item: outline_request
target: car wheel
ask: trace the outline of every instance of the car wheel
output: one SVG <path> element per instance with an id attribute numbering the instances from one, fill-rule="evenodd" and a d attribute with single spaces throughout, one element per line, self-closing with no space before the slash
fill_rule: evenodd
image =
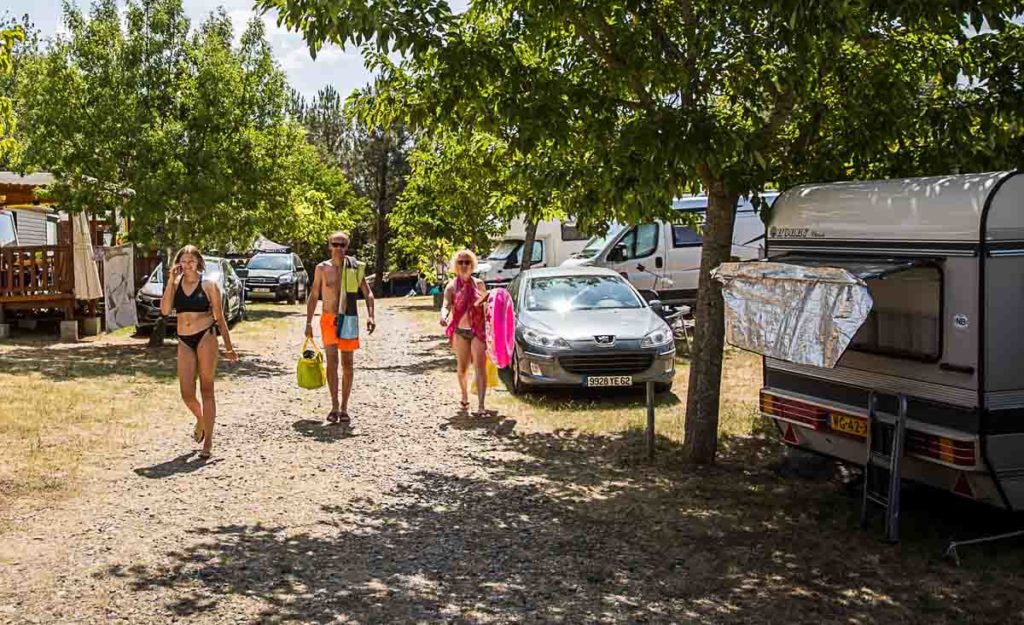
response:
<path id="1" fill-rule="evenodd" d="M 287 301 L 288 305 L 293 305 L 297 303 L 298 297 L 298 285 L 295 285 L 288 294 Z"/>
<path id="2" fill-rule="evenodd" d="M 520 371 L 518 354 L 514 352 L 512 362 L 509 368 L 504 370 L 508 379 L 507 385 L 512 395 L 520 395 L 525 392 L 525 388 Z"/>
<path id="3" fill-rule="evenodd" d="M 147 337 L 151 335 L 153 331 L 154 325 L 136 325 L 136 336 L 141 337 Z"/>

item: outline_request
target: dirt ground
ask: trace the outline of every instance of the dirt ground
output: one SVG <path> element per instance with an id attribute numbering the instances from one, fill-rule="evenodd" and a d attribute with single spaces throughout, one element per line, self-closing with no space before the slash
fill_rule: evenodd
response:
<path id="1" fill-rule="evenodd" d="M 191 423 L 180 404 L 165 402 L 173 370 L 170 347 L 150 353 L 142 342 L 124 339 L 117 356 L 143 379 L 164 379 L 153 409 L 142 403 L 133 435 L 87 462 L 76 493 L 42 507 L 11 505 L 0 513 L 8 523 L 0 538 L 0 623 L 384 623 L 388 622 L 547 623 L 956 623 L 1009 622 L 1024 619 L 1021 543 L 971 549 L 959 569 L 940 559 L 946 538 L 1011 525 L 1013 520 L 989 510 L 908 493 L 904 543 L 891 547 L 857 526 L 857 501 L 834 479 L 811 480 L 779 471 L 780 446 L 770 440 L 747 436 L 727 439 L 718 466 L 692 469 L 679 463 L 676 443 L 661 438 L 656 463 L 645 463 L 638 433 L 608 434 L 529 430 L 511 402 L 502 417 L 482 422 L 457 418 L 452 359 L 442 342 L 413 322 L 427 302 L 387 302 L 379 312 L 379 331 L 358 355 L 351 430 L 324 424 L 328 395 L 296 388 L 293 364 L 302 322 L 298 307 L 276 307 L 258 323 L 273 331 L 239 330 L 237 341 L 244 363 L 222 366 L 216 458 L 203 464 L 190 441 Z M 33 376 L 82 383 L 119 367 L 89 345 L 73 348 L 61 362 L 74 363 L 76 349 L 96 360 L 88 366 L 35 367 Z M 31 365 L 42 358 L 17 347 L 0 350 L 0 366 Z"/>

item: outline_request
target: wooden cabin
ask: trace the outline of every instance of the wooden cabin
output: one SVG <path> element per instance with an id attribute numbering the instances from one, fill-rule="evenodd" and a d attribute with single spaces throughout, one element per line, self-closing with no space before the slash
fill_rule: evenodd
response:
<path id="1" fill-rule="evenodd" d="M 0 172 L 0 323 L 4 323 L 6 311 L 17 310 L 56 310 L 62 312 L 66 320 L 74 319 L 75 309 L 73 256 L 70 223 L 65 221 L 62 225 L 58 211 L 37 197 L 36 189 L 54 183 L 53 174 L 43 173 L 21 175 L 11 172 Z"/>

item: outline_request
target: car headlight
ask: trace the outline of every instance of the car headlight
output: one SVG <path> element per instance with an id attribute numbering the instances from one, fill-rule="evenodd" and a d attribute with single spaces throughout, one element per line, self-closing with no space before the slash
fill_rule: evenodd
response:
<path id="1" fill-rule="evenodd" d="M 526 342 L 534 346 L 551 349 L 569 349 L 570 345 L 563 339 L 552 334 L 545 333 L 529 328 L 523 331 L 523 337 Z"/>
<path id="2" fill-rule="evenodd" d="M 282 275 L 279 279 L 279 282 L 284 284 L 291 283 L 294 279 L 294 278 L 293 274 L 284 274 L 286 275 Z"/>
<path id="3" fill-rule="evenodd" d="M 664 326 L 645 336 L 641 342 L 641 348 L 650 348 L 663 346 L 672 343 L 674 338 L 670 328 L 666 326 Z"/>

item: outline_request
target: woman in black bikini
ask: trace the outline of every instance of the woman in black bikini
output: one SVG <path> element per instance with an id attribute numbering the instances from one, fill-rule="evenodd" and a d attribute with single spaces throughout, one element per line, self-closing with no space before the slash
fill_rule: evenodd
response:
<path id="1" fill-rule="evenodd" d="M 238 358 L 232 346 L 227 323 L 223 315 L 221 295 L 218 285 L 202 278 L 205 265 L 202 255 L 196 247 L 190 245 L 184 247 L 176 254 L 161 302 L 161 313 L 165 316 L 176 310 L 178 345 L 177 354 L 178 362 L 177 369 L 182 399 L 197 419 L 193 434 L 195 441 L 204 443 L 200 458 L 207 459 L 211 456 L 213 428 L 216 414 L 214 379 L 219 356 L 217 337 L 213 327 L 215 322 L 224 340 L 226 359 L 237 362 Z M 198 373 L 202 403 L 197 399 L 195 386 Z"/>

